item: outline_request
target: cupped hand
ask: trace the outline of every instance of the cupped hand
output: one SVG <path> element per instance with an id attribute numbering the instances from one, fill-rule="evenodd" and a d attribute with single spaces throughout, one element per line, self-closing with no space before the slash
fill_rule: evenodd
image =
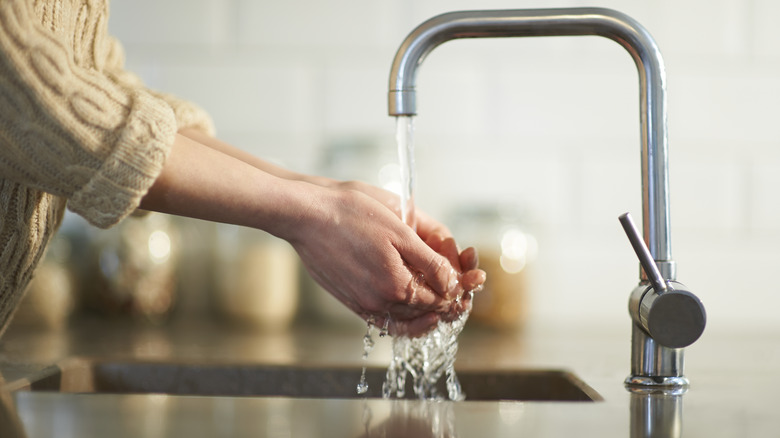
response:
<path id="1" fill-rule="evenodd" d="M 464 291 L 471 291 L 479 288 L 485 281 L 484 271 L 478 270 L 478 258 L 475 248 L 467 248 L 459 253 L 451 232 L 448 227 L 433 218 L 421 210 L 415 209 L 415 225 L 418 236 L 436 251 L 447 257 L 455 269 L 464 275 L 466 284 L 463 288 Z M 398 195 L 381 188 L 359 181 L 343 181 L 335 184 L 341 189 L 354 190 L 361 192 L 373 198 L 385 206 L 397 216 L 401 217 L 400 199 Z"/>
<path id="2" fill-rule="evenodd" d="M 428 332 L 441 320 L 453 320 L 470 307 L 471 293 L 465 293 L 480 290 L 486 278 L 484 271 L 479 270 L 476 250 L 472 248 L 459 252 L 451 233 L 446 226 L 418 210 L 416 216 L 417 239 L 410 235 L 411 229 L 398 220 L 392 220 L 385 214 L 377 216 L 375 211 L 370 222 L 359 228 L 372 227 L 380 228 L 385 226 L 378 218 L 387 219 L 388 230 L 393 230 L 407 242 L 405 255 L 400 255 L 404 267 L 399 270 L 381 272 L 374 280 L 385 277 L 389 279 L 408 276 L 410 281 L 397 283 L 395 292 L 389 288 L 363 292 L 359 299 L 354 298 L 356 291 L 338 287 L 334 283 L 344 283 L 320 274 L 304 260 L 313 277 L 342 302 L 365 319 L 371 319 L 377 326 L 384 326 L 386 318 L 390 318 L 389 328 L 391 333 L 412 336 L 418 336 Z M 397 195 L 377 187 L 357 181 L 339 182 L 334 188 L 338 191 L 351 194 L 361 203 L 366 201 L 353 192 L 363 194 L 384 206 L 396 219 L 400 219 L 400 203 Z M 419 245 L 424 241 L 428 248 L 443 258 L 436 259 L 431 252 Z M 334 285 L 330 287 L 324 283 L 330 280 Z"/>
<path id="3" fill-rule="evenodd" d="M 455 319 L 466 310 L 470 308 L 471 304 L 472 294 L 481 290 L 486 279 L 486 273 L 478 268 L 478 255 L 476 249 L 471 247 L 459 252 L 456 242 L 452 237 L 445 237 L 438 234 L 433 234 L 425 241 L 433 250 L 446 257 L 451 264 L 457 271 L 461 273 L 460 280 L 460 287 L 462 291 L 462 295 L 453 302 L 449 310 L 441 314 L 442 319 L 449 321 Z"/>
<path id="4" fill-rule="evenodd" d="M 447 257 L 436 252 L 421 239 L 390 210 L 366 194 L 353 190 L 326 189 L 318 198 L 316 212 L 308 214 L 296 228 L 296 232 L 288 238 L 313 278 L 345 305 L 364 318 L 377 320 L 389 316 L 393 322 L 390 327 L 397 333 L 418 334 L 430 330 L 437 321 L 437 314 L 450 311 L 453 301 L 462 294 L 459 273 Z"/>

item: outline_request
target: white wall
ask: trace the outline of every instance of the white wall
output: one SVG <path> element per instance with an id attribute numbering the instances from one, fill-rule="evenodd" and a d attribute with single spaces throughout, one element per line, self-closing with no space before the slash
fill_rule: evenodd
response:
<path id="1" fill-rule="evenodd" d="M 257 0 L 113 0 L 110 30 L 125 43 L 129 68 L 140 74 L 150 85 L 196 101 L 212 113 L 222 138 L 298 170 L 317 171 L 325 146 L 347 141 L 367 142 L 394 153 L 394 121 L 386 115 L 387 77 L 393 54 L 405 35 L 422 20 L 447 10 L 571 6 L 606 6 L 628 13 L 651 30 L 665 56 L 668 84 L 673 253 L 678 263 L 678 277 L 704 300 L 712 326 L 755 325 L 780 328 L 776 314 L 780 299 L 774 275 L 780 265 L 780 143 L 778 130 L 780 87 L 780 32 L 775 30 L 780 4 L 773 0 L 517 1 L 487 0 L 334 0 L 261 1 Z M 541 245 L 534 272 L 532 304 L 535 318 L 629 324 L 625 309 L 629 291 L 635 286 L 638 266 L 616 218 L 625 210 L 640 215 L 638 97 L 636 72 L 630 57 L 612 41 L 593 37 L 449 42 L 431 53 L 418 77 L 419 116 L 417 120 L 418 205 L 436 215 L 477 200 L 521 202 Z"/>

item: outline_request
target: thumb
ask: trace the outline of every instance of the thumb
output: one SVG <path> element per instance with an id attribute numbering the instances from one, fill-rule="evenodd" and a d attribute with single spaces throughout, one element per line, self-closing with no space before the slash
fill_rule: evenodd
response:
<path id="1" fill-rule="evenodd" d="M 442 297 L 448 299 L 455 299 L 459 294 L 459 286 L 460 280 L 459 275 L 447 258 L 433 250 L 410 230 L 410 237 L 405 239 L 402 243 L 396 245 L 396 249 L 412 271 L 422 273 L 426 282 L 432 290 Z"/>

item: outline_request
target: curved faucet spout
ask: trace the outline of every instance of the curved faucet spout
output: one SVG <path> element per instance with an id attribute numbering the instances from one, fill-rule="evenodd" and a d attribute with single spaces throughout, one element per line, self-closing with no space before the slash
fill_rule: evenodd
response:
<path id="1" fill-rule="evenodd" d="M 688 381 L 682 376 L 683 348 L 696 340 L 703 330 L 705 322 L 704 308 L 696 297 L 676 282 L 675 265 L 671 255 L 666 117 L 665 71 L 662 57 L 654 40 L 644 27 L 630 17 L 613 10 L 597 8 L 473 11 L 452 12 L 433 17 L 413 30 L 401 45 L 392 64 L 389 87 L 389 114 L 396 116 L 416 115 L 415 83 L 417 71 L 426 55 L 439 45 L 450 40 L 464 38 L 485 38 L 595 35 L 613 39 L 630 53 L 638 69 L 640 96 L 641 163 L 643 218 L 642 240 L 636 234 L 634 243 L 645 241 L 649 255 L 642 254 L 647 267 L 654 261 L 657 267 L 650 283 L 645 272 L 640 275 L 640 284 L 629 297 L 629 309 L 633 321 L 632 360 L 632 375 L 626 380 L 628 387 L 685 387 Z"/>
<path id="2" fill-rule="evenodd" d="M 483 38 L 598 35 L 616 41 L 630 53 L 638 69 L 640 90 L 640 113 L 644 239 L 665 278 L 674 281 L 676 274 L 671 251 L 667 164 L 666 104 L 665 71 L 662 56 L 653 38 L 645 28 L 627 15 L 613 10 L 598 8 L 571 8 L 561 9 L 466 11 L 446 13 L 427 20 L 412 31 L 399 48 L 392 64 L 389 85 L 389 114 L 395 116 L 416 114 L 415 84 L 417 71 L 425 56 L 439 45 L 449 40 L 465 38 Z"/>

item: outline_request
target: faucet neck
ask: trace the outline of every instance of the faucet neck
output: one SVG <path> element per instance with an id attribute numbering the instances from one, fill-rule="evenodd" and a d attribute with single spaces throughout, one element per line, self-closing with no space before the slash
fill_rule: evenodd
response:
<path id="1" fill-rule="evenodd" d="M 643 237 L 654 259 L 660 263 L 672 262 L 671 251 L 667 164 L 666 99 L 665 70 L 662 57 L 655 41 L 646 29 L 630 17 L 614 10 L 598 8 L 571 8 L 567 9 L 498 10 L 490 11 L 463 11 L 447 13 L 431 18 L 414 29 L 403 42 L 396 54 L 391 69 L 389 85 L 389 114 L 395 116 L 416 114 L 416 98 L 415 87 L 417 70 L 425 57 L 436 47 L 449 40 L 465 38 L 484 38 L 595 35 L 611 39 L 626 49 L 634 60 L 639 73 L 643 219 Z"/>
<path id="2" fill-rule="evenodd" d="M 640 98 L 640 119 L 643 240 L 664 281 L 675 280 L 675 267 L 671 254 L 666 117 L 666 81 L 663 60 L 655 41 L 644 27 L 631 18 L 617 11 L 599 8 L 474 11 L 451 12 L 434 17 L 414 29 L 402 43 L 392 64 L 389 85 L 389 112 L 391 116 L 416 115 L 416 100 L 415 85 L 417 70 L 428 53 L 446 41 L 463 38 L 485 38 L 593 35 L 606 37 L 618 43 L 630 54 L 638 70 Z M 629 387 L 687 387 L 687 380 L 682 376 L 683 364 L 683 349 L 664 347 L 649 334 L 648 327 L 639 324 L 650 314 L 647 307 L 657 303 L 665 311 L 676 306 L 682 297 L 686 306 L 692 302 L 702 317 L 682 328 L 703 331 L 704 317 L 703 305 L 689 293 L 669 293 L 669 298 L 664 298 L 664 289 L 649 294 L 643 293 L 646 285 L 640 281 L 639 294 L 633 293 L 629 303 L 633 310 L 632 374 L 626 382 Z M 646 273 L 640 273 L 640 280 L 646 280 Z M 675 346 L 676 337 L 668 344 Z M 654 299 L 644 302 L 646 295 Z"/>

